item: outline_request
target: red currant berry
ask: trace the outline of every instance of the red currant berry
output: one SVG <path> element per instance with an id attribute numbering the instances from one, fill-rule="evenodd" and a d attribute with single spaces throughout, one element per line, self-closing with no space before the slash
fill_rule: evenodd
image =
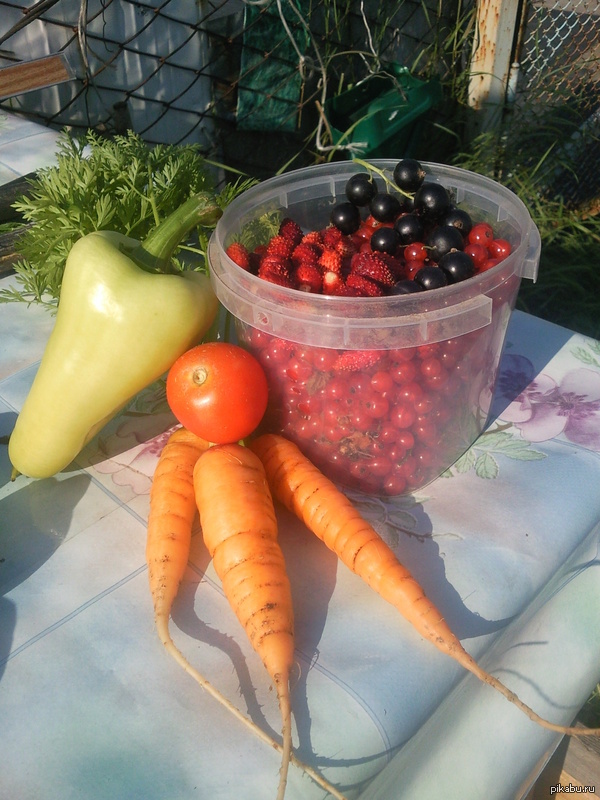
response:
<path id="1" fill-rule="evenodd" d="M 417 347 L 408 347 L 404 348 L 392 350 L 388 353 L 392 362 L 402 362 L 409 361 L 414 358 L 417 352 Z"/>
<path id="2" fill-rule="evenodd" d="M 427 420 L 421 420 L 414 426 L 413 431 L 416 439 L 426 444 L 435 444 L 438 437 L 438 433 L 436 425 L 432 422 Z"/>
<path id="3" fill-rule="evenodd" d="M 413 408 L 409 404 L 403 403 L 399 403 L 390 410 L 390 420 L 391 424 L 400 429 L 410 428 L 414 423 L 416 418 L 416 414 Z"/>
<path id="4" fill-rule="evenodd" d="M 406 490 L 407 486 L 406 478 L 400 474 L 394 473 L 385 480 L 383 487 L 385 493 L 390 496 L 400 495 Z"/>
<path id="5" fill-rule="evenodd" d="M 489 254 L 487 247 L 481 243 L 471 243 L 466 246 L 464 252 L 472 258 L 476 270 L 480 269 L 488 258 Z"/>
<path id="6" fill-rule="evenodd" d="M 335 424 L 329 426 L 325 425 L 323 429 L 323 435 L 325 439 L 329 442 L 334 443 L 340 442 L 344 438 L 345 432 L 345 427 Z"/>
<path id="7" fill-rule="evenodd" d="M 329 380 L 324 389 L 324 394 L 329 398 L 338 400 L 346 395 L 347 389 L 346 381 L 341 377 L 335 376 Z"/>
<path id="8" fill-rule="evenodd" d="M 313 369 L 310 363 L 301 359 L 293 356 L 288 362 L 285 368 L 285 374 L 289 379 L 298 383 L 305 383 L 310 378 L 313 373 Z"/>
<path id="9" fill-rule="evenodd" d="M 328 372 L 332 369 L 333 364 L 337 357 L 337 351 L 329 348 L 316 348 L 312 354 L 312 362 L 316 369 L 323 372 Z"/>
<path id="10" fill-rule="evenodd" d="M 382 424 L 378 432 L 378 441 L 384 443 L 385 446 L 395 442 L 399 436 L 399 432 L 397 428 L 391 425 L 386 422 Z"/>
<path id="11" fill-rule="evenodd" d="M 512 249 L 511 244 L 507 240 L 500 238 L 494 239 L 488 244 L 488 249 L 491 257 L 500 259 L 501 260 L 507 257 L 511 253 Z"/>
<path id="12" fill-rule="evenodd" d="M 397 384 L 402 385 L 412 382 L 417 374 L 417 368 L 414 361 L 406 361 L 397 364 L 391 367 L 390 372 L 393 381 Z"/>
<path id="13" fill-rule="evenodd" d="M 412 455 L 408 455 L 403 461 L 397 468 L 397 473 L 401 475 L 406 479 L 410 479 L 417 468 L 417 461 Z"/>
<path id="14" fill-rule="evenodd" d="M 424 379 L 427 387 L 432 389 L 435 391 L 440 391 L 447 385 L 449 378 L 449 373 L 443 366 L 439 370 L 434 373 L 426 375 Z"/>
<path id="15" fill-rule="evenodd" d="M 405 246 L 403 253 L 404 259 L 408 262 L 413 261 L 420 262 L 421 266 L 428 256 L 428 251 L 424 243 L 420 242 L 416 242 Z"/>
<path id="16" fill-rule="evenodd" d="M 392 377 L 388 371 L 379 370 L 371 376 L 370 385 L 373 390 L 378 393 L 384 395 L 393 388 L 394 384 Z"/>
<path id="17" fill-rule="evenodd" d="M 421 363 L 420 368 L 421 374 L 427 379 L 442 373 L 443 367 L 439 358 L 432 357 L 424 359 Z"/>
<path id="18" fill-rule="evenodd" d="M 496 258 L 488 258 L 479 270 L 479 272 L 483 272 L 488 270 L 494 267 L 501 262 L 502 259 Z"/>
<path id="19" fill-rule="evenodd" d="M 409 431 L 403 430 L 398 432 L 396 444 L 401 445 L 408 452 L 414 447 L 415 441 L 414 435 Z"/>
<path id="20" fill-rule="evenodd" d="M 467 239 L 470 244 L 476 244 L 474 243 L 482 244 L 487 247 L 489 243 L 494 237 L 493 227 L 489 223 L 481 222 L 474 225 L 468 235 Z"/>
<path id="21" fill-rule="evenodd" d="M 385 477 L 390 474 L 393 465 L 391 460 L 384 456 L 378 456 L 378 457 L 371 459 L 369 463 L 369 467 L 372 474 L 377 477 Z"/>
<path id="22" fill-rule="evenodd" d="M 421 270 L 423 266 L 423 261 L 418 261 L 412 260 L 410 261 L 406 261 L 404 267 L 404 272 L 406 279 L 410 280 L 414 280 L 415 275 Z"/>
<path id="23" fill-rule="evenodd" d="M 373 391 L 371 394 L 363 398 L 362 405 L 366 414 L 372 419 L 380 419 L 386 416 L 389 410 L 389 401 L 385 398 Z"/>
<path id="24" fill-rule="evenodd" d="M 316 393 L 305 397 L 298 401 L 297 406 L 299 413 L 307 417 L 321 412 L 322 406 L 321 398 Z"/>
<path id="25" fill-rule="evenodd" d="M 410 405 L 415 406 L 419 400 L 423 397 L 424 391 L 422 387 L 419 383 L 414 381 L 401 385 L 396 394 L 396 398 L 400 401 L 404 401 Z"/>

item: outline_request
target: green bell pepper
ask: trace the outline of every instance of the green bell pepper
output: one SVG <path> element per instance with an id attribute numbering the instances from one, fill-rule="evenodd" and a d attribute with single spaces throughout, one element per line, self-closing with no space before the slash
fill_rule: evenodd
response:
<path id="1" fill-rule="evenodd" d="M 218 303 L 207 276 L 193 271 L 176 271 L 172 265 L 172 254 L 179 243 L 197 225 L 211 226 L 222 213 L 208 193 L 200 193 L 193 196 L 155 228 L 142 243 L 111 230 L 94 232 L 78 240 L 67 257 L 55 323 L 33 383 L 9 440 L 9 455 L 13 468 L 13 478 L 20 473 L 33 478 L 50 477 L 68 466 L 90 440 L 141 390 L 163 375 L 180 355 L 201 340 L 215 319 Z"/>

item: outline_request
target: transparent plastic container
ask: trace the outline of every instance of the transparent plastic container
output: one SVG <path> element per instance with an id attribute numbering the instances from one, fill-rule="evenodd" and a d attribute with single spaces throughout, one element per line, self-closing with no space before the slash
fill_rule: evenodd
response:
<path id="1" fill-rule="evenodd" d="M 247 225 L 263 215 L 277 212 L 298 222 L 305 231 L 326 227 L 333 206 L 345 198 L 345 184 L 351 175 L 364 169 L 348 161 L 302 169 L 266 181 L 245 192 L 227 207 L 209 243 L 208 257 L 213 287 L 223 306 L 235 317 L 238 340 L 260 359 L 269 379 L 270 404 L 261 429 L 280 433 L 296 442 L 327 476 L 344 486 L 373 495 L 400 495 L 420 489 L 451 466 L 484 429 L 496 380 L 506 332 L 522 278 L 536 279 L 540 252 L 540 235 L 523 203 L 511 191 L 491 180 L 462 169 L 423 162 L 428 179 L 442 183 L 451 193 L 455 204 L 469 212 L 475 221 L 491 222 L 496 237 L 509 240 L 513 252 L 496 266 L 468 280 L 434 290 L 405 295 L 370 298 L 338 297 L 302 292 L 269 283 L 237 266 L 224 252 Z M 396 161 L 372 160 L 374 166 L 392 173 Z M 335 359 L 344 353 L 351 369 L 333 370 Z"/>

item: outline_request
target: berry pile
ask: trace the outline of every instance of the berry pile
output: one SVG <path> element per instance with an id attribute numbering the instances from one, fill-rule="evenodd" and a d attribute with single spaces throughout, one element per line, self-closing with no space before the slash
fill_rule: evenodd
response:
<path id="1" fill-rule="evenodd" d="M 393 183 L 386 180 L 386 188 L 380 188 L 371 174 L 364 172 L 355 173 L 347 182 L 345 189 L 347 199 L 336 204 L 331 211 L 329 224 L 322 229 L 304 232 L 293 219 L 285 218 L 269 242 L 250 251 L 239 241 L 227 247 L 227 255 L 241 267 L 272 283 L 302 291 L 341 296 L 376 297 L 430 290 L 468 279 L 494 266 L 511 253 L 511 246 L 506 240 L 496 237 L 492 226 L 486 222 L 472 220 L 468 213 L 454 204 L 448 190 L 440 184 L 426 180 L 426 174 L 419 163 L 412 159 L 402 159 L 393 170 Z"/>
<path id="2" fill-rule="evenodd" d="M 520 280 L 509 270 L 486 292 L 492 301 L 492 323 L 454 338 L 410 347 L 353 350 L 300 344 L 236 320 L 239 341 L 256 356 L 264 368 L 269 384 L 269 405 L 260 429 L 279 433 L 294 441 L 323 472 L 341 485 L 375 495 L 400 495 L 423 487 L 455 462 L 480 433 L 487 415 L 480 405 L 493 391 L 504 336 Z M 321 229 L 305 231 L 290 217 L 285 217 L 269 241 L 250 251 L 238 242 L 230 246 L 226 253 L 242 268 L 277 285 L 306 292 L 347 297 L 384 297 L 432 290 L 486 272 L 510 253 L 510 247 L 486 222 L 473 218 L 455 203 L 441 184 L 429 180 L 418 162 L 404 158 L 393 171 L 393 183 L 383 172 L 373 169 L 385 182 L 383 189 L 370 172 L 356 173 L 346 182 L 345 197 L 332 207 L 329 221 Z"/>
<path id="3" fill-rule="evenodd" d="M 442 342 L 391 350 L 344 350 L 301 345 L 241 323 L 238 329 L 240 343 L 252 351 L 265 370 L 270 388 L 269 405 L 260 429 L 279 433 L 294 441 L 313 462 L 334 481 L 353 489 L 380 496 L 401 494 L 420 488 L 435 478 L 471 444 L 475 426 L 481 426 L 484 416 L 479 409 L 480 397 L 491 391 L 500 354 L 501 338 L 495 325 Z"/>

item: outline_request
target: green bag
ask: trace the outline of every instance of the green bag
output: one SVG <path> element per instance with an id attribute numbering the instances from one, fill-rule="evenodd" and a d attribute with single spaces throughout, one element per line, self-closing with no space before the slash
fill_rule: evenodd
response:
<path id="1" fill-rule="evenodd" d="M 303 81 L 299 69 L 299 56 L 290 40 L 275 4 L 268 8 L 246 5 L 237 106 L 237 126 L 240 130 L 293 132 L 297 128 Z M 282 3 L 281 8 L 300 53 L 304 54 L 309 43 L 309 36 L 288 3 Z M 302 14 L 307 13 L 300 2 L 295 3 Z"/>

